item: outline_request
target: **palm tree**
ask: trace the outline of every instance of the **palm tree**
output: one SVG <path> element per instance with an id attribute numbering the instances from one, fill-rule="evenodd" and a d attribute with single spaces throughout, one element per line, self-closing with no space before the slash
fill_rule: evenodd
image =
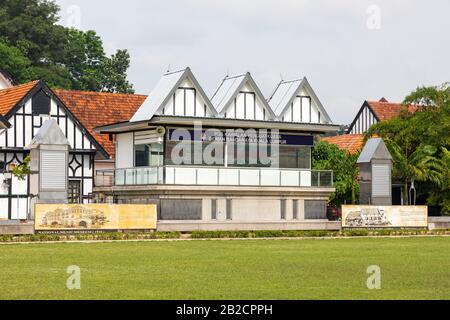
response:
<path id="1" fill-rule="evenodd" d="M 409 152 L 409 148 L 405 147 L 404 149 L 392 140 L 387 140 L 387 146 L 393 158 L 394 164 L 393 176 L 402 180 L 403 184 L 403 195 L 404 203 L 413 204 L 415 205 L 415 187 L 414 185 L 416 181 L 428 181 L 440 185 L 442 184 L 444 170 L 445 166 L 441 160 L 435 156 L 437 150 L 435 147 L 428 145 L 421 145 L 411 152 Z M 408 196 L 408 184 L 410 187 L 410 193 L 414 192 L 414 196 Z"/>

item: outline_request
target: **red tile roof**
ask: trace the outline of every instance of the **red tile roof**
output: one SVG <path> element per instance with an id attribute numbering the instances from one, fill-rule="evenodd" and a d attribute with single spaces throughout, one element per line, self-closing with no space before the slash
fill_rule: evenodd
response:
<path id="1" fill-rule="evenodd" d="M 340 149 L 348 152 L 351 154 L 355 154 L 361 151 L 363 147 L 364 141 L 364 134 L 345 134 L 347 135 L 342 135 L 322 138 L 322 140 L 335 145 Z"/>
<path id="2" fill-rule="evenodd" d="M 416 112 L 418 108 L 412 104 L 407 106 L 399 103 L 394 103 L 388 102 L 384 99 L 379 101 L 367 101 L 367 103 L 373 111 L 380 121 L 385 121 L 391 119 L 400 115 L 402 110 L 406 110 L 411 113 Z"/>
<path id="3" fill-rule="evenodd" d="M 128 121 L 142 104 L 147 96 L 143 95 L 106 93 L 60 90 L 52 90 L 89 132 L 103 147 L 113 160 L 115 151 L 114 143 L 110 141 L 108 135 L 96 133 L 93 129 L 96 127 L 118 122 Z"/>
<path id="4" fill-rule="evenodd" d="M 34 81 L 2 90 L 0 90 L 0 115 L 5 115 L 25 97 L 26 95 L 39 81 Z"/>

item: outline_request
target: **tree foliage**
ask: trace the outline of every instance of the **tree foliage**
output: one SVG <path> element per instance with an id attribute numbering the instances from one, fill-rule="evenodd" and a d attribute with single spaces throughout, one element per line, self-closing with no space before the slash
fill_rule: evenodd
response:
<path id="1" fill-rule="evenodd" d="M 330 201 L 333 205 L 338 206 L 345 203 L 355 203 L 359 193 L 358 175 L 359 171 L 356 162 L 359 154 L 352 155 L 342 150 L 334 145 L 323 141 L 316 144 L 313 150 L 313 169 L 318 170 L 333 170 L 334 178 L 334 187 L 336 188 L 336 192 L 331 196 Z"/>
<path id="2" fill-rule="evenodd" d="M 408 197 L 409 196 L 408 185 L 415 186 L 415 182 L 431 182 L 440 187 L 442 180 L 442 173 L 444 169 L 442 160 L 435 156 L 437 150 L 435 147 L 428 145 L 420 145 L 411 153 L 408 152 L 407 148 L 403 148 L 395 142 L 391 140 L 386 140 L 388 148 L 394 160 L 394 164 L 393 177 L 403 182 L 403 189 L 404 203 L 415 204 L 415 200 Z"/>
<path id="3" fill-rule="evenodd" d="M 418 182 L 418 188 L 423 196 L 427 198 L 428 204 L 441 206 L 444 213 L 450 214 L 450 203 L 449 164 L 447 149 L 450 150 L 450 87 L 448 82 L 439 86 L 425 87 L 419 87 L 404 99 L 404 104 L 415 104 L 419 111 L 413 113 L 403 112 L 401 116 L 387 121 L 380 122 L 371 127 L 367 135 L 378 135 L 385 139 L 394 159 L 394 176 L 407 185 L 411 185 L 413 179 Z"/>
<path id="4" fill-rule="evenodd" d="M 127 50 L 119 50 L 111 56 L 107 56 L 104 50 L 102 41 L 95 31 L 84 31 L 66 28 L 57 24 L 59 17 L 59 8 L 53 1 L 39 0 L 0 0 L 0 68 L 8 72 L 19 83 L 25 82 L 36 79 L 44 79 L 50 86 L 68 89 L 129 93 L 133 93 L 133 87 L 127 80 L 127 73 L 130 63 L 130 58 Z"/>

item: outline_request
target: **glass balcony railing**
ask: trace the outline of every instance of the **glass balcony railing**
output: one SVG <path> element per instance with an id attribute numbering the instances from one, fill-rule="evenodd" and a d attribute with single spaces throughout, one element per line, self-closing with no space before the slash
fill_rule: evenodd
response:
<path id="1" fill-rule="evenodd" d="M 213 167 L 173 166 L 161 166 L 159 167 L 140 167 L 125 169 L 103 170 L 97 171 L 95 182 L 96 187 L 136 185 L 193 185 L 216 186 L 263 186 L 296 187 L 333 187 L 333 171 L 297 169 L 257 168 Z"/>

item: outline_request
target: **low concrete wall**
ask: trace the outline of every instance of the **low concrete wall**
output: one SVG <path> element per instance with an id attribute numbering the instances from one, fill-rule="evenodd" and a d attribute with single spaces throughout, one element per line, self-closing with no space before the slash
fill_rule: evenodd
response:
<path id="1" fill-rule="evenodd" d="M 431 230 L 436 229 L 450 229 L 450 217 L 429 217 L 428 222 L 429 220 L 429 227 L 427 227 Z"/>
<path id="2" fill-rule="evenodd" d="M 34 226 L 34 222 L 28 222 L 24 223 L 13 221 L 4 221 L 0 222 L 0 234 L 11 235 L 20 235 L 33 234 L 35 233 Z"/>
<path id="3" fill-rule="evenodd" d="M 157 230 L 160 231 L 179 231 L 183 232 L 196 231 L 229 231 L 252 230 L 341 230 L 341 222 L 332 222 L 325 220 L 310 220 L 308 221 L 262 221 L 258 222 L 240 221 L 158 221 Z"/>

